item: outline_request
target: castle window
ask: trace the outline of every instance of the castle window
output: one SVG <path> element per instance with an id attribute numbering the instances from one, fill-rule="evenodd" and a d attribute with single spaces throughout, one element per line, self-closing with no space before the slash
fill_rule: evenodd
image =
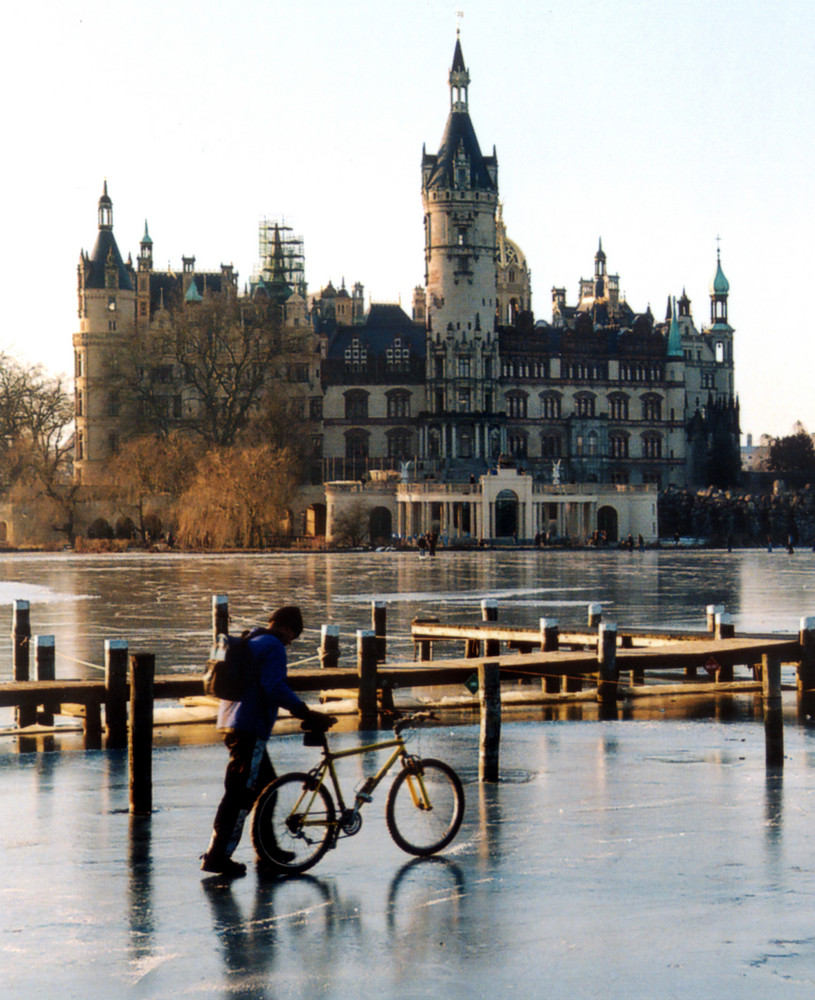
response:
<path id="1" fill-rule="evenodd" d="M 594 417 L 595 413 L 595 396 L 590 393 L 580 393 L 575 398 L 575 412 L 578 417 Z"/>
<path id="2" fill-rule="evenodd" d="M 120 401 L 118 392 L 111 392 L 107 398 L 107 417 L 118 417 L 120 413 Z"/>
<path id="3" fill-rule="evenodd" d="M 361 430 L 349 431 L 346 437 L 345 458 L 354 462 L 362 459 L 366 459 L 368 455 L 368 444 L 369 436 L 367 432 Z"/>
<path id="4" fill-rule="evenodd" d="M 323 402 L 322 397 L 312 397 L 309 402 L 309 411 L 310 419 L 317 420 L 322 419 L 323 411 Z"/>
<path id="5" fill-rule="evenodd" d="M 81 390 L 77 390 L 75 404 L 76 416 L 80 417 L 83 416 L 83 394 Z"/>
<path id="6" fill-rule="evenodd" d="M 458 376 L 461 378 L 470 378 L 470 357 L 458 357 Z"/>
<path id="7" fill-rule="evenodd" d="M 345 349 L 344 358 L 346 370 L 357 373 L 367 370 L 367 348 L 362 346 L 358 337 L 354 337 L 350 345 Z"/>
<path id="8" fill-rule="evenodd" d="M 643 457 L 651 459 L 657 459 L 662 457 L 662 438 L 658 435 L 643 435 L 642 439 L 643 451 Z"/>
<path id="9" fill-rule="evenodd" d="M 645 396 L 642 400 L 642 416 L 643 420 L 652 421 L 661 421 L 661 399 L 657 396 Z"/>
<path id="10" fill-rule="evenodd" d="M 527 437 L 525 433 L 521 431 L 510 431 L 508 438 L 508 445 L 510 456 L 517 458 L 525 458 L 527 455 Z"/>
<path id="11" fill-rule="evenodd" d="M 506 399 L 507 405 L 507 410 L 510 417 L 523 419 L 527 417 L 527 395 L 524 393 L 512 393 L 507 395 Z"/>
<path id="12" fill-rule="evenodd" d="M 368 417 L 368 393 L 360 390 L 351 390 L 345 394 L 345 419 L 364 419 Z"/>
<path id="13" fill-rule="evenodd" d="M 546 419 L 559 419 L 561 416 L 561 396 L 555 393 L 547 393 L 540 396 L 541 404 L 541 410 L 542 416 Z"/>
<path id="14" fill-rule="evenodd" d="M 610 456 L 617 459 L 628 458 L 629 453 L 628 444 L 628 434 L 614 433 L 609 435 L 609 448 Z"/>
<path id="15" fill-rule="evenodd" d="M 557 459 L 561 457 L 562 453 L 562 443 L 560 435 L 543 435 L 541 440 L 542 450 L 542 455 L 544 458 Z"/>
<path id="16" fill-rule="evenodd" d="M 391 418 L 410 417 L 410 393 L 404 390 L 393 390 L 387 394 L 387 415 Z"/>
<path id="17" fill-rule="evenodd" d="M 609 406 L 610 418 L 613 420 L 628 420 L 629 416 L 629 400 L 627 396 L 621 394 L 609 395 Z"/>
<path id="18" fill-rule="evenodd" d="M 388 458 L 395 460 L 403 460 L 409 457 L 411 453 L 411 432 L 400 429 L 387 432 L 387 440 Z"/>
<path id="19" fill-rule="evenodd" d="M 407 371 L 408 367 L 410 351 L 407 345 L 403 345 L 402 341 L 400 337 L 396 337 L 393 342 L 392 346 L 386 350 L 386 367 L 388 371 L 395 372 L 402 372 Z"/>

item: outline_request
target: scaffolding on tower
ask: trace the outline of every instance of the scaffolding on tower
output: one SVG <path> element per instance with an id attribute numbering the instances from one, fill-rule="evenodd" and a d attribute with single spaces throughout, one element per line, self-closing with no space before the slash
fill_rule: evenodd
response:
<path id="1" fill-rule="evenodd" d="M 286 281 L 293 291 L 305 299 L 308 291 L 305 276 L 304 244 L 303 237 L 294 233 L 292 227 L 288 225 L 283 217 L 277 218 L 264 217 L 259 224 L 259 256 L 260 262 L 255 271 L 252 283 L 256 285 L 257 279 L 262 278 L 264 282 L 269 282 L 274 277 L 276 246 L 276 238 L 279 242 L 281 259 Z"/>

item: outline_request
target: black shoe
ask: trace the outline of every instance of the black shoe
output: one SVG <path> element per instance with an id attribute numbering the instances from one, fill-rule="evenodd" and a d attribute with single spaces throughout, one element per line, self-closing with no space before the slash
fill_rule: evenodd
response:
<path id="1" fill-rule="evenodd" d="M 232 860 L 231 858 L 225 855 L 205 854 L 201 856 L 201 870 L 211 873 L 224 875 L 230 877 L 241 877 L 246 875 L 246 865 Z"/>

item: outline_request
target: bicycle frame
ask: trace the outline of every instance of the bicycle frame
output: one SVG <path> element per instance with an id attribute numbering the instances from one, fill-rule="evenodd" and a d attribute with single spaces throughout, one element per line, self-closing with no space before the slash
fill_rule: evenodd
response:
<path id="1" fill-rule="evenodd" d="M 413 757 L 407 751 L 404 740 L 400 735 L 394 739 L 333 752 L 328 748 L 327 739 L 322 746 L 323 759 L 308 773 L 311 781 L 295 807 L 301 818 L 301 827 L 326 825 L 325 819 L 310 819 L 309 814 L 319 789 L 329 776 L 339 810 L 332 826 L 332 836 L 335 841 L 341 831 L 355 822 L 362 805 L 370 801 L 373 793 L 396 762 L 401 759 L 406 768 L 410 768 Z M 337 760 L 391 748 L 394 750 L 375 774 L 366 778 L 361 788 L 355 792 L 353 809 L 346 806 L 335 764 Z M 417 779 L 416 784 L 408 778 L 408 785 L 412 799 L 417 807 L 430 810 L 431 806 L 421 774 L 416 768 L 411 775 Z"/>

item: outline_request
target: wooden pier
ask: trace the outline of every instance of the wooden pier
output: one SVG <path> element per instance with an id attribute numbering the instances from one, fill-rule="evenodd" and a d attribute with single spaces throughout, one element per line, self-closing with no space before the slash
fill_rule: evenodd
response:
<path id="1" fill-rule="evenodd" d="M 481 624 L 452 625 L 416 618 L 411 627 L 415 660 L 384 663 L 387 647 L 385 605 L 373 602 L 371 630 L 358 631 L 356 664 L 339 667 L 338 629 L 323 626 L 319 668 L 290 670 L 289 681 L 295 692 L 319 694 L 327 709 L 338 692 L 356 698 L 360 725 L 375 727 L 381 714 L 392 711 L 394 690 L 459 687 L 459 696 L 445 698 L 445 707 L 480 709 L 483 733 L 500 733 L 500 704 L 542 704 L 593 699 L 610 718 L 622 699 L 684 694 L 750 692 L 763 694 L 768 737 L 767 760 L 783 761 L 780 666 L 794 664 L 800 716 L 815 716 L 815 618 L 802 619 L 798 635 L 735 635 L 731 620 L 722 610 L 708 615 L 708 631 L 622 629 L 603 620 L 597 605 L 589 606 L 590 627 L 561 633 L 555 619 L 541 619 L 537 629 L 499 624 L 494 602 L 484 602 Z M 104 680 L 69 680 L 53 678 L 53 636 L 37 644 L 37 679 L 29 679 L 30 629 L 26 602 L 16 602 L 14 626 L 14 680 L 0 685 L 0 707 L 14 707 L 20 735 L 35 726 L 53 725 L 53 717 L 66 712 L 82 716 L 86 745 L 116 747 L 142 747 L 152 738 L 133 732 L 137 715 L 141 730 L 152 729 L 154 702 L 202 696 L 202 674 L 155 674 L 152 654 L 128 655 L 127 644 L 119 640 L 107 642 Z M 213 637 L 228 629 L 228 603 L 222 595 L 213 598 Z M 497 749 L 488 738 L 482 753 L 484 781 L 497 772 Z M 149 792 L 136 792 L 137 811 L 149 811 Z M 440 650 L 450 651 L 451 644 L 462 647 L 464 655 L 436 658 Z"/>

